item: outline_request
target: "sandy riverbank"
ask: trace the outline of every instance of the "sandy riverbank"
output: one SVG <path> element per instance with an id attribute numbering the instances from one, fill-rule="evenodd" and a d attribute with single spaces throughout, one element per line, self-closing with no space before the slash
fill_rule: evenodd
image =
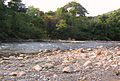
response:
<path id="1" fill-rule="evenodd" d="M 3 81 L 120 81 L 120 47 L 111 47 L 109 48 L 93 48 L 95 49 L 89 48 L 85 49 L 79 48 L 81 49 L 67 50 L 60 50 L 58 49 L 50 51 L 51 50 L 45 50 L 38 53 L 32 54 L 23 54 L 8 56 L 9 57 L 2 56 L 2 58 L 0 58 L 0 80 Z"/>

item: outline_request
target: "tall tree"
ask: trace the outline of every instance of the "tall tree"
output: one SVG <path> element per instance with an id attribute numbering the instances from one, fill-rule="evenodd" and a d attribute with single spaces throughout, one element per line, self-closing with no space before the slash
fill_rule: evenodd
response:
<path id="1" fill-rule="evenodd" d="M 9 2 L 8 3 L 9 8 L 10 8 L 15 11 L 18 12 L 25 12 L 26 10 L 25 4 L 23 4 L 21 0 L 12 0 Z"/>
<path id="2" fill-rule="evenodd" d="M 7 31 L 6 24 L 6 14 L 7 16 L 6 12 L 7 8 L 5 4 L 4 5 L 5 0 L 0 0 L 0 40 L 5 39 L 3 38 L 7 37 L 7 33 L 4 31 Z"/>
<path id="3" fill-rule="evenodd" d="M 65 5 L 63 8 L 64 11 L 69 13 L 70 15 L 77 16 L 86 16 L 84 15 L 88 14 L 87 10 L 80 4 L 76 2 L 72 1 L 74 2 L 71 2 Z"/>

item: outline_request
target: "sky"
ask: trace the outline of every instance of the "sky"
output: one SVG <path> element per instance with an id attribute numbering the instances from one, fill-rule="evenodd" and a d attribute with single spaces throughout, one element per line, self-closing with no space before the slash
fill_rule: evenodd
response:
<path id="1" fill-rule="evenodd" d="M 84 7 L 85 7 L 89 14 L 89 16 L 94 16 L 101 15 L 101 14 L 109 12 L 120 8 L 120 0 L 22 0 L 25 5 L 26 3 L 26 6 L 35 6 L 33 7 L 38 8 L 42 11 L 46 12 L 51 10 L 54 11 L 58 8 L 62 7 L 66 4 L 71 1 L 75 1 L 79 3 Z"/>

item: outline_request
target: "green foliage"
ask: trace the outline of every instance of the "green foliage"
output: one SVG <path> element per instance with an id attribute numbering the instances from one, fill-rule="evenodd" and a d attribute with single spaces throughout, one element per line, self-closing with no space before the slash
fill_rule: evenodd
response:
<path id="1" fill-rule="evenodd" d="M 86 40 L 120 40 L 120 9 L 101 15 L 94 17 L 87 17 L 84 15 L 88 14 L 87 10 L 80 4 L 76 2 L 71 2 L 62 7 L 57 9 L 55 12 L 51 11 L 45 12 L 41 11 L 37 8 L 32 7 L 34 6 L 29 6 L 27 9 L 25 6 L 21 1 L 22 0 L 10 0 L 6 6 L 4 3 L 5 2 L 4 0 L 0 0 L 0 40 L 17 39 L 47 39 L 45 38 L 54 39 L 63 39 L 67 40 L 67 39 Z"/>
<path id="2" fill-rule="evenodd" d="M 63 29 L 67 27 L 66 21 L 62 19 L 61 21 L 60 19 L 56 25 L 58 31 L 59 30 Z"/>
<path id="3" fill-rule="evenodd" d="M 76 2 L 71 2 L 67 4 L 63 7 L 64 11 L 68 13 L 73 16 L 85 16 L 85 14 L 89 13 L 87 11 L 83 6 Z"/>
<path id="4" fill-rule="evenodd" d="M 26 11 L 25 6 L 22 2 L 21 0 L 10 0 L 10 2 L 8 2 L 8 7 L 12 10 L 18 12 L 25 12 Z"/>

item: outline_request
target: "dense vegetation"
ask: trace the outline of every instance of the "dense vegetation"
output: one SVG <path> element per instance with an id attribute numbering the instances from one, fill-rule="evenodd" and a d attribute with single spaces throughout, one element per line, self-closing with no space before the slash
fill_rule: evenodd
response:
<path id="1" fill-rule="evenodd" d="M 31 6 L 27 8 L 25 6 L 21 1 L 22 0 L 10 0 L 6 5 L 4 0 L 0 0 L 0 40 L 19 39 L 65 39 L 86 40 L 120 40 L 120 9 L 101 15 L 94 17 L 87 17 L 86 14 L 88 14 L 87 10 L 81 5 L 79 3 L 75 2 L 71 2 L 62 7 L 57 9 L 55 12 L 51 11 L 45 12 L 41 11 L 37 8 L 35 8 L 32 6 Z"/>

